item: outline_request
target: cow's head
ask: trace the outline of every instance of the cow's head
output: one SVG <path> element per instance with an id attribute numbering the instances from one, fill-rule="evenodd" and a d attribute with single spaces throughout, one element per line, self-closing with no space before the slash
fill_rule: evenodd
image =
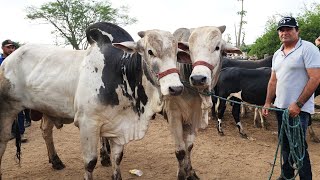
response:
<path id="1" fill-rule="evenodd" d="M 183 86 L 179 78 L 179 73 L 176 67 L 178 43 L 170 32 L 158 30 L 150 30 L 146 31 L 142 31 L 137 34 L 142 38 L 137 42 L 131 42 L 113 43 L 114 46 L 130 53 L 136 52 L 140 54 L 145 64 L 146 69 L 152 77 L 153 81 L 160 87 L 161 93 L 163 96 L 170 95 L 180 95 L 183 90 Z"/>
<path id="2" fill-rule="evenodd" d="M 219 72 L 221 68 L 221 55 L 223 51 L 230 52 L 241 52 L 240 50 L 227 44 L 222 38 L 222 34 L 225 30 L 225 26 L 216 27 L 212 26 L 206 26 L 204 27 L 200 27 L 193 30 L 189 38 L 188 42 L 179 42 L 179 48 L 185 51 L 185 52 L 189 52 L 190 56 L 193 66 L 193 70 L 189 80 L 190 80 L 191 85 L 203 90 L 204 89 L 211 90 L 215 85 L 217 81 Z"/>

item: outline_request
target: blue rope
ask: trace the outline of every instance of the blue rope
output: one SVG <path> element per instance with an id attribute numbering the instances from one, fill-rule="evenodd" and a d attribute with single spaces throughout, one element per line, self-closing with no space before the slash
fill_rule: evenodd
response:
<path id="1" fill-rule="evenodd" d="M 305 156 L 305 139 L 303 130 L 302 126 L 300 122 L 300 117 L 298 116 L 294 118 L 290 118 L 288 109 L 283 110 L 278 108 L 267 108 L 268 110 L 281 111 L 283 112 L 282 117 L 282 124 L 280 129 L 280 133 L 278 139 L 278 143 L 275 154 L 274 158 L 274 162 L 269 176 L 269 180 L 271 180 L 276 162 L 277 157 L 280 145 L 281 146 L 280 157 L 280 165 L 282 165 L 282 161 L 283 157 L 282 153 L 283 145 L 283 135 L 286 134 L 289 144 L 290 151 L 289 154 L 289 160 L 290 166 L 294 169 L 299 171 L 303 165 L 303 160 Z M 221 97 L 216 95 L 212 92 L 201 92 L 193 87 L 186 81 L 181 81 L 186 87 L 203 95 L 210 96 L 230 102 L 238 104 L 242 104 L 253 107 L 258 108 L 264 108 L 264 107 L 243 102 L 240 102 Z M 297 176 L 299 172 L 296 173 L 293 178 L 287 179 L 284 175 L 281 167 L 281 177 L 287 180 L 293 180 Z"/>

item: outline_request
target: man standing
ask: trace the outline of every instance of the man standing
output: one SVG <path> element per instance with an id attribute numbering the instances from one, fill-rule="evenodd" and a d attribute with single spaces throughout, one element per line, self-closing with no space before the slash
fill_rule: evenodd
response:
<path id="1" fill-rule="evenodd" d="M 3 41 L 2 44 L 2 48 L 3 54 L 0 54 L 0 65 L 1 65 L 4 59 L 8 56 L 14 51 L 15 51 L 16 48 L 15 43 L 8 39 L 8 40 Z"/>
<path id="2" fill-rule="evenodd" d="M 275 107 L 282 109 L 288 109 L 290 118 L 300 116 L 300 122 L 303 128 L 304 135 L 306 135 L 307 126 L 312 114 L 314 113 L 314 92 L 320 81 L 320 54 L 318 48 L 310 42 L 302 40 L 299 36 L 299 29 L 298 22 L 292 17 L 284 17 L 279 21 L 277 30 L 282 46 L 274 54 L 272 62 L 272 73 L 268 84 L 267 95 L 264 107 L 269 109 L 271 106 L 272 100 L 276 97 L 274 104 Z M 290 165 L 289 153 L 290 151 L 288 139 L 284 133 L 282 148 L 283 160 L 282 171 L 285 178 L 293 178 L 294 174 L 294 170 Z M 311 166 L 306 142 L 304 138 L 305 144 L 305 156 L 303 160 L 303 166 L 299 171 L 300 180 L 312 180 L 312 175 Z M 277 111 L 278 129 L 279 135 L 282 122 L 282 113 L 284 112 Z M 266 117 L 268 114 L 268 109 L 263 109 L 263 113 Z M 282 176 L 278 179 L 284 179 Z"/>
<path id="3" fill-rule="evenodd" d="M 2 63 L 5 59 L 7 57 L 16 50 L 17 46 L 17 44 L 9 39 L 8 39 L 2 42 L 2 48 L 3 54 L 0 54 L 0 66 Z M 25 116 L 22 110 L 18 115 L 17 118 L 18 118 L 19 130 L 19 131 L 21 135 L 21 141 L 22 143 L 27 142 L 27 137 L 26 139 L 24 135 L 25 129 L 24 124 L 25 118 Z M 13 123 L 12 129 L 13 128 L 15 128 L 16 127 L 16 123 Z M 14 129 L 12 130 L 13 138 L 15 137 L 14 131 L 15 133 Z"/>

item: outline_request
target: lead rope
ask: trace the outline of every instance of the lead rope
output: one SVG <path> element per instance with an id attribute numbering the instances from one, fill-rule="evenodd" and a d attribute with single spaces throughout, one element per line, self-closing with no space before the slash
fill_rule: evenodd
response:
<path id="1" fill-rule="evenodd" d="M 274 158 L 274 162 L 269 176 L 269 180 L 271 180 L 273 173 L 278 153 L 279 147 L 281 145 L 280 160 L 280 165 L 282 165 L 283 153 L 282 155 L 283 139 L 283 135 L 286 134 L 288 141 L 290 150 L 289 155 L 289 160 L 290 166 L 294 169 L 299 171 L 303 165 L 303 160 L 305 156 L 305 143 L 304 139 L 305 139 L 303 130 L 302 126 L 300 122 L 300 117 L 298 116 L 294 118 L 289 118 L 289 114 L 288 109 L 285 110 L 277 108 L 267 108 L 268 110 L 281 111 L 283 112 L 282 117 L 282 124 L 280 129 L 280 133 L 278 139 L 278 143 L 275 154 Z M 262 109 L 264 107 L 236 101 L 217 96 L 212 92 L 201 92 L 196 89 L 189 84 L 189 82 L 183 81 L 184 86 L 203 95 L 211 96 L 230 102 L 239 104 L 243 104 L 249 106 Z M 296 173 L 293 178 L 289 179 L 285 177 L 283 173 L 281 167 L 281 177 L 287 180 L 293 180 L 297 176 L 299 172 Z M 292 124 L 291 126 L 288 119 L 291 119 Z"/>
<path id="2" fill-rule="evenodd" d="M 294 177 L 290 178 L 286 178 L 283 173 L 281 167 L 281 177 L 284 179 L 288 180 L 292 180 L 296 178 L 299 172 L 298 172 L 303 166 L 303 160 L 305 156 L 305 149 L 304 132 L 302 126 L 300 122 L 300 117 L 298 116 L 294 118 L 291 118 L 292 125 L 290 125 L 289 120 L 290 120 L 289 115 L 288 109 L 287 109 L 283 111 L 282 119 L 282 123 L 279 136 L 278 145 L 276 151 L 272 168 L 269 178 L 269 180 L 271 179 L 276 161 L 277 156 L 279 148 L 280 144 L 281 145 L 280 158 L 280 165 L 282 165 L 282 156 L 283 158 L 282 151 L 283 138 L 284 132 L 287 137 L 290 149 L 289 154 L 289 161 L 290 165 L 293 169 L 298 170 Z"/>

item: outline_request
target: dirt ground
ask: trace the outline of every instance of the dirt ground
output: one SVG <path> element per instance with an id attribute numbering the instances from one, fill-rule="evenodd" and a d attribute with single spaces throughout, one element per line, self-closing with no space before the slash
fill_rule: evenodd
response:
<path id="1" fill-rule="evenodd" d="M 271 125 L 269 130 L 265 130 L 253 127 L 253 113 L 249 113 L 246 118 L 242 118 L 242 122 L 250 139 L 244 139 L 240 137 L 231 116 L 230 111 L 226 111 L 224 125 L 225 136 L 218 135 L 215 127 L 216 121 L 210 120 L 209 125 L 206 129 L 199 132 L 195 142 L 192 156 L 193 168 L 196 169 L 198 176 L 203 180 L 257 180 L 268 179 L 270 174 L 277 144 L 276 124 L 273 116 L 269 117 L 268 121 Z M 74 180 L 83 179 L 84 168 L 81 153 L 79 139 L 79 130 L 72 124 L 66 125 L 60 130 L 54 129 L 54 138 L 57 151 L 61 159 L 67 167 L 61 171 L 53 170 L 48 162 L 46 147 L 39 128 L 41 122 L 32 122 L 32 126 L 26 129 L 26 134 L 29 141 L 22 145 L 22 162 L 20 168 L 14 157 L 15 151 L 14 140 L 9 142 L 4 156 L 2 162 L 2 176 L 3 180 L 21 179 L 44 180 Z M 149 125 L 149 129 L 143 140 L 130 142 L 125 148 L 124 156 L 121 165 L 122 175 L 123 179 L 140 180 L 172 180 L 177 179 L 176 175 L 177 171 L 177 161 L 175 155 L 174 143 L 168 128 L 167 122 L 158 114 L 156 119 L 151 121 Z M 320 179 L 320 144 L 312 143 L 308 137 L 309 150 L 311 158 L 313 171 L 313 177 L 315 180 Z M 102 167 L 99 160 L 94 172 L 94 179 L 111 179 L 111 167 Z M 276 179 L 280 172 L 279 159 L 278 157 L 272 179 Z M 143 175 L 138 177 L 129 173 L 129 169 L 139 169 L 143 171 Z M 315 132 L 320 136 L 320 122 L 315 120 L 314 125 Z"/>

